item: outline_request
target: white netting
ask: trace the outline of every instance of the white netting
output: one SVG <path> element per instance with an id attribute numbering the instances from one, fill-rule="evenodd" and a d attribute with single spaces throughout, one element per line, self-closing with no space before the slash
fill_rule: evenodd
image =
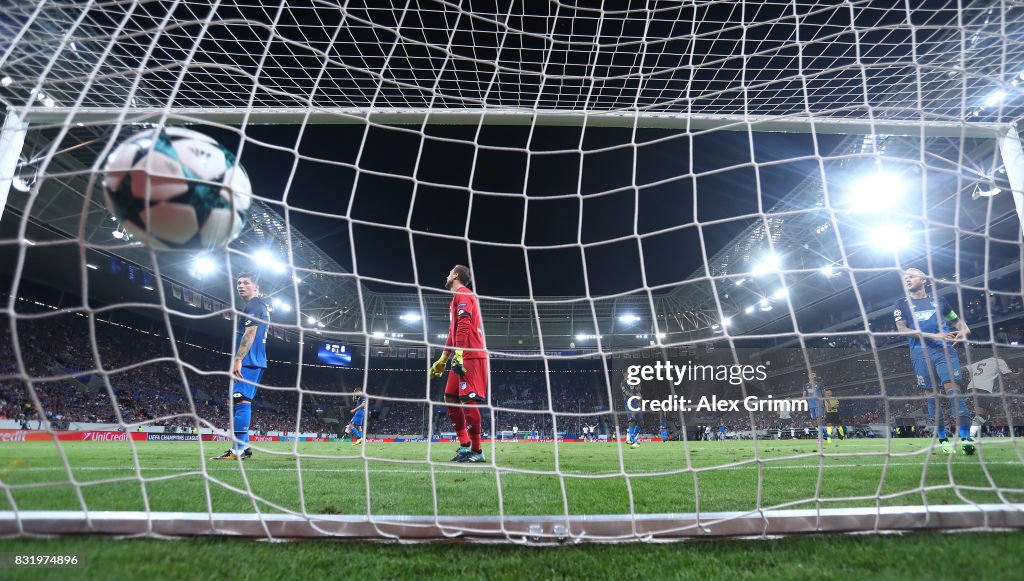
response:
<path id="1" fill-rule="evenodd" d="M 628 3 L 622 8 L 510 3 L 481 8 L 443 2 L 395 6 L 139 2 L 14 3 L 0 24 L 0 98 L 7 115 L 0 146 L 0 261 L 5 301 L 0 438 L 0 452 L 0 531 L 21 533 L 78 531 L 180 534 L 221 531 L 263 536 L 353 536 L 625 539 L 661 536 L 1021 525 L 1024 461 L 1019 448 L 1022 396 L 1021 216 L 1024 162 L 1014 125 L 1022 111 L 1024 9 L 1014 2 Z M 154 253 L 127 234 L 102 201 L 103 164 L 110 151 L 140 129 L 180 124 L 215 138 L 237 157 L 252 181 L 255 200 L 245 232 L 227 249 L 198 254 Z M 926 292 L 944 298 L 973 331 L 957 354 L 965 372 L 958 387 L 992 379 L 992 397 L 970 400 L 971 418 L 988 408 L 976 456 L 945 454 L 893 314 L 908 266 L 931 273 Z M 447 338 L 449 300 L 442 279 L 456 262 L 472 267 L 491 364 L 483 464 L 450 463 L 452 429 L 438 383 L 424 372 Z M 763 366 L 767 379 L 646 382 L 645 398 L 799 399 L 811 370 L 833 391 L 850 440 L 818 444 L 808 413 L 717 409 L 646 414 L 632 448 L 619 371 L 657 362 Z M 268 367 L 252 409 L 253 458 L 241 464 L 208 461 L 228 446 L 230 338 L 243 305 L 233 288 L 238 273 L 256 271 L 272 309 Z M 357 386 L 369 395 L 366 443 L 342 442 Z M 1001 358 L 1011 373 L 988 374 Z"/>

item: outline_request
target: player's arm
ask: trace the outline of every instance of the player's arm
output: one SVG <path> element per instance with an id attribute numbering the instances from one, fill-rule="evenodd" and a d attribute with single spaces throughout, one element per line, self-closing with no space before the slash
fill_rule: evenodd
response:
<path id="1" fill-rule="evenodd" d="M 942 299 L 942 316 L 948 323 L 957 325 L 955 330 L 945 335 L 945 339 L 952 342 L 957 342 L 965 340 L 970 333 L 969 327 L 965 321 L 957 315 L 948 302 Z"/>
<path id="2" fill-rule="evenodd" d="M 254 343 L 257 331 L 257 325 L 250 319 L 251 325 L 247 324 L 244 331 L 238 346 L 233 362 L 232 372 L 236 377 L 241 378 L 241 373 L 242 363 L 246 356 L 249 352 Z"/>
<path id="3" fill-rule="evenodd" d="M 452 369 L 460 375 L 465 375 L 465 369 L 463 363 L 463 350 L 468 347 L 474 318 L 477 308 L 475 296 L 464 292 L 462 296 L 457 297 L 456 309 L 455 338 L 453 343 L 454 351 L 452 362 Z"/>
<path id="4" fill-rule="evenodd" d="M 903 334 L 913 334 L 922 337 L 929 338 L 941 341 L 948 340 L 946 335 L 941 334 L 925 333 L 916 328 L 910 328 L 907 323 L 906 319 L 906 315 L 909 311 L 909 307 L 902 301 L 898 301 L 895 306 L 894 311 L 894 317 L 898 333 Z"/>

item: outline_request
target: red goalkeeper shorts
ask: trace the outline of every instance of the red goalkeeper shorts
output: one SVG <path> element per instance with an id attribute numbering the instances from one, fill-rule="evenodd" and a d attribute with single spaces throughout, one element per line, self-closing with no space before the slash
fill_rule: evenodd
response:
<path id="1" fill-rule="evenodd" d="M 486 403 L 488 386 L 488 360 L 484 357 L 474 359 L 464 359 L 465 376 L 460 375 L 453 370 L 449 370 L 445 390 L 445 396 L 457 396 L 461 402 L 474 401 Z"/>

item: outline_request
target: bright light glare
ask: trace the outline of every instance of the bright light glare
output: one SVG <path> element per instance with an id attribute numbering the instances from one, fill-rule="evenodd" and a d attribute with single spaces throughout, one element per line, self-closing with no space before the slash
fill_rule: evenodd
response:
<path id="1" fill-rule="evenodd" d="M 892 224 L 888 224 L 877 228 L 871 231 L 870 236 L 870 241 L 872 245 L 881 250 L 898 251 L 908 246 L 912 240 L 909 232 L 905 227 Z"/>
<path id="2" fill-rule="evenodd" d="M 765 274 L 779 271 L 781 266 L 781 257 L 774 253 L 771 253 L 764 256 L 759 263 L 757 263 L 752 271 L 753 276 L 759 276 Z"/>
<path id="3" fill-rule="evenodd" d="M 988 107 L 992 107 L 1001 104 L 1007 95 L 1005 91 L 1001 90 L 996 90 L 985 99 L 984 104 Z"/>
<path id="4" fill-rule="evenodd" d="M 774 300 L 778 300 L 783 298 L 788 295 L 788 289 L 784 287 L 778 290 L 770 296 Z"/>
<path id="5" fill-rule="evenodd" d="M 819 271 L 821 274 L 827 277 L 831 277 L 834 273 L 834 266 L 830 264 L 822 267 Z"/>
<path id="6" fill-rule="evenodd" d="M 208 274 L 215 269 L 215 263 L 209 256 L 200 256 L 195 259 L 194 264 L 194 272 L 200 276 Z"/>
<path id="7" fill-rule="evenodd" d="M 311 325 L 316 324 L 317 320 L 316 318 L 312 316 L 308 316 L 306 320 L 307 324 Z"/>
<path id="8" fill-rule="evenodd" d="M 13 83 L 13 79 L 9 76 L 4 76 L 0 81 L 0 86 L 4 87 L 8 87 Z"/>
<path id="9" fill-rule="evenodd" d="M 630 324 L 638 322 L 640 319 L 637 315 L 628 314 L 619 316 L 619 321 L 626 324 Z"/>
<path id="10" fill-rule="evenodd" d="M 123 239 L 124 237 L 124 233 L 119 230 L 115 230 L 112 234 L 115 239 Z"/>
<path id="11" fill-rule="evenodd" d="M 372 333 L 372 337 L 378 339 L 384 338 L 385 337 L 385 333 L 381 331 L 377 331 Z"/>
<path id="12" fill-rule="evenodd" d="M 286 265 L 280 262 L 274 261 L 269 265 L 272 271 L 278 274 L 283 274 L 287 269 Z"/>
<path id="13" fill-rule="evenodd" d="M 400 319 L 407 322 L 419 322 L 422 318 L 419 313 L 407 313 L 400 316 Z"/>
<path id="14" fill-rule="evenodd" d="M 849 205 L 851 210 L 855 212 L 878 212 L 885 211 L 901 201 L 907 191 L 907 184 L 897 176 L 881 172 L 876 172 L 863 178 L 854 184 L 849 193 Z"/>
<path id="15" fill-rule="evenodd" d="M 755 308 L 754 306 L 749 306 L 745 308 L 744 311 L 746 314 L 750 314 L 754 312 Z"/>
<path id="16" fill-rule="evenodd" d="M 723 317 L 721 321 L 722 326 L 725 327 L 729 326 L 731 323 L 731 317 L 726 316 L 728 317 Z"/>
<path id="17" fill-rule="evenodd" d="M 760 310 L 765 312 L 770 311 L 774 309 L 768 299 L 761 299 L 759 302 Z"/>
<path id="18" fill-rule="evenodd" d="M 272 301 L 272 305 L 276 308 L 280 308 L 283 304 L 280 298 L 275 297 Z"/>
<path id="19" fill-rule="evenodd" d="M 283 312 L 287 313 L 291 311 L 291 306 L 287 303 L 282 302 L 278 308 Z"/>

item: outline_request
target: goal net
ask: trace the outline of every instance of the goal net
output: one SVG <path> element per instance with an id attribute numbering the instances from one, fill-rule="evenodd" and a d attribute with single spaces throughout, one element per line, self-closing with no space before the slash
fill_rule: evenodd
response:
<path id="1" fill-rule="evenodd" d="M 1024 159 L 1016 126 L 1024 108 L 1024 9 L 1019 2 L 765 2 L 495 3 L 470 9 L 466 3 L 101 2 L 9 2 L 0 21 L 0 100 L 6 112 L 0 142 L 0 284 L 3 308 L 0 368 L 0 534 L 246 535 L 256 537 L 459 538 L 538 542 L 772 535 L 791 533 L 1021 527 L 1024 523 L 1024 378 L 1021 221 L 1024 204 Z M 104 203 L 104 167 L 112 151 L 137 132 L 184 126 L 216 140 L 245 168 L 254 193 L 246 227 L 229 247 L 158 253 Z M 488 359 L 478 452 L 469 463 L 444 395 L 446 382 L 427 373 L 446 345 L 467 346 L 449 332 L 453 301 L 445 280 L 457 263 L 469 267 Z M 241 443 L 230 397 L 237 330 L 249 315 L 236 283 L 243 272 L 254 278 L 269 309 L 266 368 L 251 404 L 248 459 L 211 460 Z"/>

